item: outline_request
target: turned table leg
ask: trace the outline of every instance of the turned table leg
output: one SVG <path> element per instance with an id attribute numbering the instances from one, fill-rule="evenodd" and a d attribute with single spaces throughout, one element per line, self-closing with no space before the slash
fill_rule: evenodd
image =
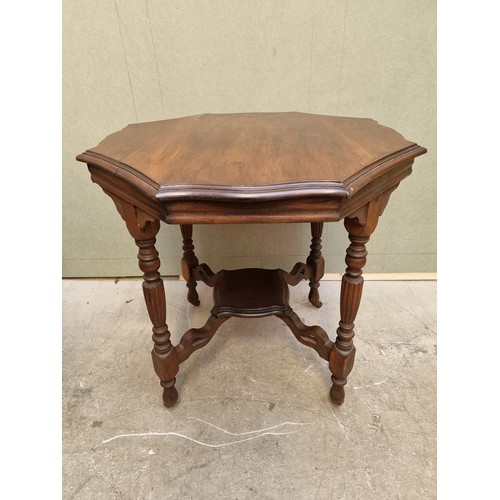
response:
<path id="1" fill-rule="evenodd" d="M 178 399 L 178 395 L 175 385 L 175 376 L 178 371 L 178 362 L 177 355 L 170 341 L 170 334 L 166 321 L 166 302 L 164 285 L 159 273 L 160 262 L 158 257 L 158 253 L 154 245 L 156 240 L 154 236 L 146 239 L 135 239 L 136 243 L 139 248 L 138 256 L 140 269 L 144 272 L 143 291 L 148 312 L 153 325 L 153 338 L 154 346 L 152 352 L 153 367 L 160 379 L 160 383 L 163 388 L 163 404 L 168 407 L 174 405 Z"/>
<path id="2" fill-rule="evenodd" d="M 120 214 L 126 223 L 128 230 L 139 248 L 138 259 L 140 268 L 143 272 L 143 292 L 148 313 L 153 325 L 153 338 L 154 345 L 152 351 L 153 366 L 163 388 L 163 404 L 168 407 L 174 405 L 178 399 L 178 395 L 175 385 L 175 376 L 180 368 L 177 354 L 170 340 L 170 334 L 166 321 L 166 301 L 164 285 L 159 273 L 160 261 L 155 246 L 156 236 L 160 228 L 160 221 L 155 217 L 114 194 L 105 190 L 113 200 Z"/>
<path id="3" fill-rule="evenodd" d="M 320 285 L 320 281 L 324 274 L 324 259 L 321 253 L 321 238 L 323 227 L 323 222 L 316 222 L 311 224 L 311 232 L 312 238 L 310 248 L 310 253 L 306 262 L 311 271 L 309 283 L 310 289 L 308 298 L 311 304 L 318 308 L 323 304 L 320 300 L 318 289 Z"/>
<path id="4" fill-rule="evenodd" d="M 188 294 L 187 296 L 188 302 L 196 306 L 200 304 L 199 298 L 196 289 L 197 283 L 193 275 L 193 269 L 200 263 L 194 253 L 194 247 L 192 239 L 192 232 L 193 228 L 192 225 L 180 225 L 183 239 L 183 257 L 181 263 L 183 276 L 186 281 L 186 285 L 188 288 Z"/>
<path id="5" fill-rule="evenodd" d="M 347 266 L 345 273 L 342 278 L 340 298 L 340 320 L 336 339 L 330 351 L 329 367 L 332 373 L 332 386 L 330 392 L 330 397 L 335 404 L 341 405 L 344 401 L 345 393 L 344 388 L 347 378 L 353 367 L 356 350 L 353 343 L 354 333 L 354 323 L 361 300 L 363 285 L 362 269 L 366 262 L 367 251 L 365 246 L 376 226 L 380 215 L 387 202 L 388 194 L 381 199 L 378 198 L 344 220 L 344 224 L 349 234 L 350 245 L 347 249 L 345 262 Z"/>

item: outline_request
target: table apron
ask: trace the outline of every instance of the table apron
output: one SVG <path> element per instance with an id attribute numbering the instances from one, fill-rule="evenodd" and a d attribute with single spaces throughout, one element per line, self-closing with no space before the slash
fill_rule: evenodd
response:
<path id="1" fill-rule="evenodd" d="M 161 203 L 163 207 L 163 221 L 170 224 L 206 224 L 229 223 L 264 223 L 340 221 L 340 211 L 342 199 L 336 198 L 314 198 L 304 198 L 289 200 L 276 200 L 264 202 L 230 202 L 195 200 L 186 200 Z"/>
<path id="2" fill-rule="evenodd" d="M 169 224 L 267 223 L 299 223 L 322 222 L 337 222 L 348 216 L 386 192 L 394 190 L 402 180 L 411 174 L 413 161 L 410 161 L 380 176 L 364 187 L 347 198 L 321 196 L 281 200 L 238 202 L 211 200 L 182 200 L 162 201 L 162 220 Z"/>

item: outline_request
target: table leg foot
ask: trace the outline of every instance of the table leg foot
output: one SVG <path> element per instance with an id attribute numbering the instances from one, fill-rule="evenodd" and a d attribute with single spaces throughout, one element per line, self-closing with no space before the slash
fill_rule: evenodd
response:
<path id="1" fill-rule="evenodd" d="M 345 394 L 344 386 L 346 385 L 348 376 L 351 371 L 354 364 L 356 350 L 353 345 L 349 351 L 344 351 L 338 348 L 342 341 L 342 334 L 341 332 L 335 343 L 332 347 L 330 353 L 329 365 L 332 375 L 331 379 L 333 384 L 330 392 L 330 396 L 333 402 L 338 405 L 342 404 L 344 400 Z"/>
<path id="2" fill-rule="evenodd" d="M 189 283 L 187 284 L 188 288 L 188 292 L 187 297 L 188 302 L 195 306 L 199 306 L 200 305 L 200 301 L 197 292 L 195 288 L 196 286 L 196 281 L 193 285 L 193 283 Z"/>
<path id="3" fill-rule="evenodd" d="M 343 381 L 337 380 L 332 376 L 332 386 L 330 390 L 330 397 L 333 403 L 339 406 L 343 404 L 345 397 L 345 392 L 344 387 L 346 383 L 346 380 Z"/>
<path id="4" fill-rule="evenodd" d="M 309 286 L 311 287 L 308 298 L 309 301 L 314 307 L 319 308 L 322 306 L 322 301 L 321 303 L 318 289 L 320 285 L 319 282 L 310 282 Z"/>
<path id="5" fill-rule="evenodd" d="M 164 406 L 168 408 L 174 406 L 178 399 L 178 393 L 175 387 L 176 378 L 171 379 L 173 380 L 165 381 L 161 381 L 160 384 L 163 388 L 163 393 L 162 397 Z"/>

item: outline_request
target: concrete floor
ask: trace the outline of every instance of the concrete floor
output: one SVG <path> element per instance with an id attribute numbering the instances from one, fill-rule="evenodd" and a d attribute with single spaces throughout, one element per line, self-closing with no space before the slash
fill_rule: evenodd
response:
<path id="1" fill-rule="evenodd" d="M 151 328 L 142 296 L 141 279 L 63 281 L 63 498 L 68 499 L 319 499 L 431 499 L 436 497 L 436 282 L 366 282 L 356 325 L 357 359 L 347 384 L 345 405 L 336 408 L 329 400 L 330 372 L 326 363 L 316 352 L 300 344 L 278 318 L 248 319 L 233 318 L 223 325 L 209 344 L 183 363 L 177 378 L 179 403 L 168 411 L 161 403 L 161 389 L 151 364 Z M 165 279 L 168 304 L 167 321 L 175 344 L 189 327 L 203 325 L 212 306 L 211 289 L 202 284 L 197 285 L 202 303 L 197 309 L 187 303 L 185 282 Z M 333 338 L 339 314 L 339 282 L 331 281 L 320 284 L 323 306 L 319 311 L 307 303 L 308 283 L 304 282 L 292 289 L 290 304 L 307 324 L 320 324 Z"/>

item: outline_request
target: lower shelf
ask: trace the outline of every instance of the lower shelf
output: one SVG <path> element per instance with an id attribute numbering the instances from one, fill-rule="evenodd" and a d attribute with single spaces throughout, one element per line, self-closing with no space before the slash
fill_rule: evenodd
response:
<path id="1" fill-rule="evenodd" d="M 290 313 L 288 285 L 283 278 L 284 271 L 280 269 L 271 270 L 256 268 L 234 270 L 225 270 L 219 271 L 214 289 L 214 306 L 211 312 L 216 317 L 232 316 L 243 317 L 261 317 L 273 315 L 286 315 Z"/>

